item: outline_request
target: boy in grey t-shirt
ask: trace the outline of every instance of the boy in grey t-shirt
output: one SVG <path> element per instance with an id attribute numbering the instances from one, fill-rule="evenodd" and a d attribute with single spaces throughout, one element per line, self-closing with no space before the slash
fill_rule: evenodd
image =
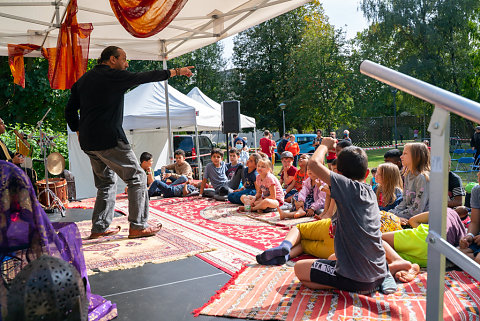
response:
<path id="1" fill-rule="evenodd" d="M 200 188 L 200 196 L 213 197 L 220 196 L 226 198 L 227 195 L 237 189 L 240 183 L 241 179 L 241 170 L 236 172 L 231 180 L 228 180 L 226 173 L 226 165 L 223 161 L 223 151 L 215 147 L 211 152 L 211 159 L 212 163 L 207 164 L 205 168 L 204 175 Z M 205 188 L 206 184 L 209 179 L 214 189 L 209 189 Z"/>
<path id="2" fill-rule="evenodd" d="M 323 164 L 326 153 L 335 149 L 335 141 L 331 138 L 324 138 L 307 165 L 321 180 L 330 186 L 331 192 L 331 198 L 335 200 L 337 205 L 337 219 L 335 237 L 335 252 L 336 260 L 302 260 L 296 263 L 295 268 L 296 275 L 305 286 L 315 289 L 329 289 L 334 288 L 354 292 L 368 293 L 378 290 L 388 274 L 385 253 L 382 243 L 382 235 L 380 229 L 380 212 L 377 205 L 376 196 L 370 185 L 363 182 L 368 174 L 368 161 L 366 153 L 361 148 L 352 146 L 346 148 L 338 155 L 337 164 L 338 174 L 330 171 Z"/>

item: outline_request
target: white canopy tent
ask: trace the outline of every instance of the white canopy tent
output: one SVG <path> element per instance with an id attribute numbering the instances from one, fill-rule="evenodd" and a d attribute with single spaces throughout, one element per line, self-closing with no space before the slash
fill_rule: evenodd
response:
<path id="1" fill-rule="evenodd" d="M 89 58 L 97 58 L 102 50 L 109 45 L 115 45 L 123 48 L 127 53 L 127 58 L 135 60 L 157 60 L 170 59 L 192 51 L 233 35 L 305 4 L 307 0 L 189 0 L 180 12 L 170 24 L 160 32 L 150 38 L 136 38 L 129 34 L 118 21 L 111 8 L 109 1 L 105 0 L 77 0 L 78 6 L 77 19 L 79 23 L 92 23 L 94 28 L 90 39 L 90 51 Z M 16 44 L 27 43 L 40 45 L 46 48 L 55 47 L 57 42 L 58 30 L 65 17 L 66 8 L 70 0 L 53 0 L 49 1 L 41 0 L 0 0 L 0 55 L 8 55 L 7 43 Z M 30 56 L 41 56 L 39 51 L 30 54 Z"/>
<path id="2" fill-rule="evenodd" d="M 196 101 L 208 106 L 213 109 L 221 113 L 221 105 L 213 100 L 202 92 L 198 87 L 195 87 L 186 95 Z M 243 128 L 256 128 L 255 118 L 247 116 L 241 114 L 240 121 L 240 126 L 243 130 Z"/>

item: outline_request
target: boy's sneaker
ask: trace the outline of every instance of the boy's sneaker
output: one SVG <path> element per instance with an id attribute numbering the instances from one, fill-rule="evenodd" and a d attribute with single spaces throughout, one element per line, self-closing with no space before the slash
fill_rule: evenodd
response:
<path id="1" fill-rule="evenodd" d="M 388 273 L 383 282 L 380 290 L 385 294 L 391 294 L 395 293 L 398 289 L 398 287 L 394 278 L 390 272 L 389 270 Z"/>

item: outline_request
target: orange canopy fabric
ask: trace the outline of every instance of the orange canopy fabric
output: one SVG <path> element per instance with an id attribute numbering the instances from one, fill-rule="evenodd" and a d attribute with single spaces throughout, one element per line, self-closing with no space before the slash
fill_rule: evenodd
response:
<path id="1" fill-rule="evenodd" d="M 70 89 L 75 82 L 86 72 L 88 61 L 88 56 L 90 40 L 90 35 L 94 26 L 90 23 L 85 23 L 79 24 L 76 17 L 77 9 L 77 0 L 71 0 L 67 9 L 65 20 L 60 29 L 56 48 L 42 48 L 42 55 L 47 59 L 49 64 L 48 75 L 49 82 L 52 89 Z M 15 83 L 20 85 L 25 89 L 25 84 L 24 61 L 23 56 L 34 50 L 40 49 L 40 46 L 29 44 L 24 44 L 18 45 L 8 44 L 9 56 L 9 64 Z"/>
<path id="2" fill-rule="evenodd" d="M 38 50 L 41 46 L 29 44 L 21 44 L 17 45 L 13 44 L 8 44 L 9 65 L 12 74 L 14 78 L 14 83 L 19 85 L 25 88 L 25 78 L 24 59 L 24 55 L 29 53 L 34 50 Z"/>
<path id="3" fill-rule="evenodd" d="M 71 0 L 67 9 L 65 20 L 61 27 L 56 48 L 51 48 L 43 49 L 42 53 L 49 63 L 48 78 L 52 89 L 70 89 L 75 82 L 86 72 L 88 61 L 88 55 L 90 40 L 90 35 L 94 26 L 90 23 L 84 23 L 78 24 L 76 14 L 78 9 L 77 4 L 77 0 Z"/>
<path id="4" fill-rule="evenodd" d="M 139 38 L 146 38 L 155 35 L 169 25 L 172 20 L 176 17 L 188 0 L 110 0 L 111 7 L 121 25 L 133 36 Z"/>

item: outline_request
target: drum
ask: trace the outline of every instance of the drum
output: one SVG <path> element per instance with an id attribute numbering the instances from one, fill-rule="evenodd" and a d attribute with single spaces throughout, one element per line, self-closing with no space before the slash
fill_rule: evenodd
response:
<path id="1" fill-rule="evenodd" d="M 68 203 L 67 181 L 63 178 L 49 178 L 49 183 L 48 181 L 49 189 L 59 198 L 63 205 Z M 39 198 L 40 203 L 45 207 L 48 207 L 48 203 L 51 207 L 53 203 L 53 198 L 50 194 L 48 197 L 49 203 L 47 202 L 47 192 L 41 192 L 46 190 L 46 183 L 45 179 L 37 182 L 37 186 Z"/>

